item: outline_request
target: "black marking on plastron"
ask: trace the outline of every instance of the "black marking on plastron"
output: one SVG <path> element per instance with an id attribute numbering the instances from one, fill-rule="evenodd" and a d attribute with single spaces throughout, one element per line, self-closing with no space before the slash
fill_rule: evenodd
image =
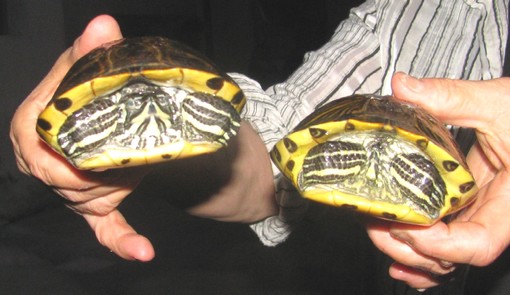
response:
<path id="1" fill-rule="evenodd" d="M 327 130 L 319 128 L 309 128 L 310 135 L 314 138 L 320 138 L 327 134 L 328 133 Z"/>
<path id="2" fill-rule="evenodd" d="M 475 185 L 475 182 L 471 181 L 472 182 L 463 183 L 465 184 L 460 185 L 459 190 L 461 193 L 466 193 L 472 189 Z"/>
<path id="3" fill-rule="evenodd" d="M 125 159 L 124 158 L 121 162 L 121 165 L 126 165 L 132 160 L 129 158 Z"/>
<path id="4" fill-rule="evenodd" d="M 296 143 L 292 140 L 286 137 L 285 136 L 284 141 L 283 139 L 284 145 L 288 152 L 293 153 L 297 151 L 298 147 Z"/>
<path id="5" fill-rule="evenodd" d="M 46 120 L 44 119 L 39 118 L 37 121 L 37 126 L 43 130 L 47 131 L 52 129 L 52 124 Z"/>
<path id="6" fill-rule="evenodd" d="M 295 166 L 295 162 L 293 160 L 289 160 L 286 164 L 286 168 L 291 171 L 293 170 Z"/>
<path id="7" fill-rule="evenodd" d="M 429 141 L 425 139 L 421 139 L 416 141 L 416 145 L 422 150 L 426 150 Z"/>
<path id="8" fill-rule="evenodd" d="M 231 103 L 235 105 L 239 105 L 245 99 L 245 95 L 244 94 L 240 89 L 234 96 L 231 101 Z"/>
<path id="9" fill-rule="evenodd" d="M 54 104 L 56 109 L 60 111 L 64 111 L 71 107 L 73 103 L 71 99 L 69 98 L 63 97 L 55 100 Z"/>
<path id="10" fill-rule="evenodd" d="M 210 89 L 218 91 L 219 90 L 223 87 L 225 81 L 223 78 L 219 77 L 213 77 L 215 78 L 208 79 L 206 82 L 206 84 Z"/>
<path id="11" fill-rule="evenodd" d="M 397 219 L 397 215 L 393 213 L 385 212 L 383 212 L 382 215 L 382 217 L 387 218 L 385 219 L 395 220 Z"/>
<path id="12" fill-rule="evenodd" d="M 280 151 L 279 152 L 278 148 L 274 148 L 271 153 L 272 156 L 274 160 L 278 163 L 280 163 L 282 159 Z"/>
<path id="13" fill-rule="evenodd" d="M 443 163 L 443 167 L 444 167 L 446 171 L 451 172 L 455 170 L 459 165 L 459 163 L 452 161 L 444 161 Z"/>
<path id="14" fill-rule="evenodd" d="M 355 129 L 355 125 L 349 122 L 348 121 L 345 125 L 344 129 L 346 130 L 344 131 L 354 131 Z"/>

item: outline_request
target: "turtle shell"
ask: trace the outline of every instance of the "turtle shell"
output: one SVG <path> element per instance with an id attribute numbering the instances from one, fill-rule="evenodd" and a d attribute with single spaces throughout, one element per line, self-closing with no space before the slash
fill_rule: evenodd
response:
<path id="1" fill-rule="evenodd" d="M 465 206 L 472 200 L 477 188 L 464 158 L 451 134 L 443 124 L 420 108 L 399 102 L 390 96 L 370 96 L 356 95 L 334 101 L 318 109 L 299 123 L 297 127 L 271 149 L 272 160 L 288 179 L 305 198 L 335 206 L 350 208 L 382 218 L 408 223 L 428 225 Z"/>
<path id="2" fill-rule="evenodd" d="M 104 169 L 147 164 L 213 152 L 226 145 L 231 138 L 236 135 L 240 125 L 240 113 L 246 99 L 238 85 L 210 61 L 194 50 L 180 43 L 161 37 L 141 37 L 115 41 L 104 45 L 90 52 L 75 63 L 64 78 L 51 100 L 38 118 L 37 131 L 44 141 L 76 167 L 82 169 Z"/>

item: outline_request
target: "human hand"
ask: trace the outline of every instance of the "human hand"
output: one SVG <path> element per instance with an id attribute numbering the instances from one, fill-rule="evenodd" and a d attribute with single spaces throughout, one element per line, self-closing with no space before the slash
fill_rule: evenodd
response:
<path id="1" fill-rule="evenodd" d="M 397 261 L 388 270 L 393 278 L 404 281 L 413 288 L 428 288 L 441 283 L 441 276 L 453 272 L 456 263 L 486 266 L 495 260 L 510 243 L 510 223 L 506 218 L 510 209 L 510 101 L 510 78 L 503 78 L 486 81 L 467 81 L 443 79 L 416 79 L 401 73 L 396 73 L 392 81 L 393 94 L 398 98 L 421 106 L 447 124 L 471 128 L 475 129 L 478 141 L 471 149 L 467 157 L 467 161 L 479 188 L 475 201 L 452 219 L 449 223 L 439 222 L 430 227 L 420 227 L 388 222 L 373 221 L 368 226 L 369 236 L 378 248 Z"/>
<path id="2" fill-rule="evenodd" d="M 102 172 L 94 172 L 77 170 L 40 140 L 35 130 L 37 117 L 44 108 L 67 71 L 76 60 L 94 48 L 102 44 L 122 37 L 119 26 L 113 18 L 103 15 L 92 20 L 82 34 L 69 49 L 65 51 L 45 78 L 18 108 L 12 120 L 10 134 L 19 168 L 25 173 L 38 178 L 51 187 L 68 201 L 68 206 L 82 215 L 90 225 L 101 243 L 123 258 L 147 261 L 154 257 L 154 250 L 149 240 L 135 231 L 116 208 L 120 203 L 138 184 L 151 168 L 145 167 L 122 169 L 115 169 Z M 274 190 L 269 156 L 261 140 L 249 124 L 243 123 L 237 141 L 238 146 L 234 154 L 230 154 L 223 165 L 228 165 L 232 176 L 218 192 L 202 203 L 188 210 L 195 215 L 229 221 L 253 222 L 275 213 Z"/>
<path id="3" fill-rule="evenodd" d="M 115 170 L 99 173 L 77 170 L 45 144 L 38 136 L 35 129 L 37 118 L 48 102 L 66 73 L 74 62 L 89 51 L 102 44 L 122 37 L 118 24 L 110 16 L 99 16 L 90 22 L 80 37 L 74 42 L 73 46 L 62 54 L 48 74 L 18 108 L 12 120 L 10 134 L 18 166 L 24 173 L 34 176 L 53 188 L 56 192 L 69 201 L 69 207 L 82 215 L 95 232 L 97 237 L 100 242 L 123 258 L 145 261 L 152 259 L 154 255 L 153 247 L 146 238 L 137 234 L 133 228 L 127 224 L 121 213 L 116 209 L 117 205 L 129 194 L 143 177 L 143 173 L 137 174 L 133 173 L 127 174 L 121 170 Z"/>

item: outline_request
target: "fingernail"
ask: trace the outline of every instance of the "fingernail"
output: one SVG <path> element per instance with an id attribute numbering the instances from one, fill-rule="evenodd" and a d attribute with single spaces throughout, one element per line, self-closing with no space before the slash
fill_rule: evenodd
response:
<path id="1" fill-rule="evenodd" d="M 406 74 L 407 75 L 402 75 L 400 79 L 405 86 L 406 87 L 410 90 L 414 92 L 419 92 L 423 91 L 424 87 L 424 83 L 421 80 Z"/>
<path id="2" fill-rule="evenodd" d="M 454 263 L 448 261 L 442 260 L 440 260 L 439 263 L 442 267 L 446 269 L 451 268 L 454 266 Z"/>

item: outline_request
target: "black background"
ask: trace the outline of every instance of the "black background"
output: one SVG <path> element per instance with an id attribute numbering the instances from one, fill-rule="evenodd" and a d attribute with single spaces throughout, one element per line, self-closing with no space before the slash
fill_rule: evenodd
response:
<path id="1" fill-rule="evenodd" d="M 241 72 L 257 80 L 265 87 L 283 80 L 299 65 L 305 52 L 315 49 L 328 40 L 338 23 L 348 15 L 349 9 L 362 1 L 304 0 L 222 0 L 156 1 L 0 0 L 0 94 L 4 105 L 0 110 L 0 206 L 0 294 L 165 294 L 413 294 L 417 292 L 389 279 L 387 270 L 390 260 L 373 247 L 357 217 L 350 212 L 314 204 L 286 243 L 273 248 L 264 247 L 246 225 L 211 221 L 187 215 L 177 200 L 185 199 L 196 192 L 182 185 L 183 180 L 195 182 L 196 187 L 205 187 L 210 184 L 190 173 L 155 175 L 147 180 L 121 205 L 120 209 L 133 226 L 153 242 L 157 255 L 154 261 L 147 263 L 125 261 L 117 257 L 99 244 L 83 219 L 63 206 L 61 199 L 36 180 L 20 174 L 17 170 L 8 136 L 9 122 L 16 107 L 39 82 L 63 50 L 72 44 L 91 18 L 102 13 L 110 14 L 118 20 L 125 36 L 162 35 L 184 42 L 201 51 L 227 71 Z M 466 294 L 489 294 L 489 290 L 505 290 L 504 274 L 508 264 L 505 256 L 487 269 L 472 269 Z M 454 285 L 430 290 L 430 294 L 453 294 Z M 157 183 L 170 182 L 164 191 Z"/>

